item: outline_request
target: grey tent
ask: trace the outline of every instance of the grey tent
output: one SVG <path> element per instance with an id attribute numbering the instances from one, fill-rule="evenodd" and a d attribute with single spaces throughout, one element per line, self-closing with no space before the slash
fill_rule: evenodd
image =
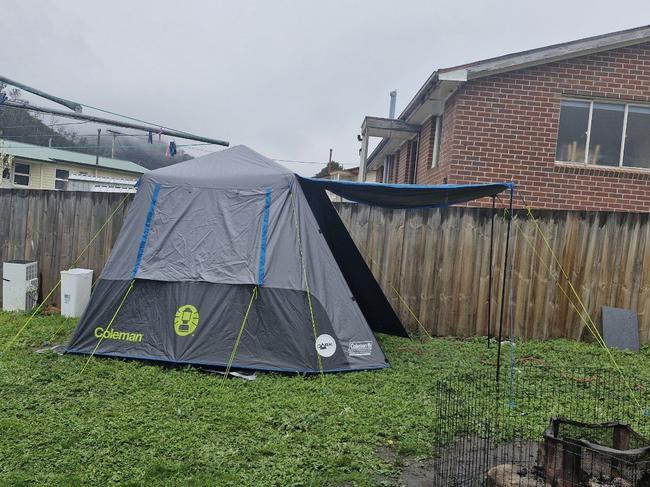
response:
<path id="1" fill-rule="evenodd" d="M 282 166 L 242 145 L 150 172 L 143 176 L 111 255 L 95 287 L 90 302 L 67 347 L 68 352 L 220 367 L 291 372 L 328 372 L 383 368 L 389 365 L 372 331 L 408 336 L 348 234 L 326 194 L 326 188 L 352 200 L 389 207 L 442 206 L 496 194 L 508 188 L 508 184 L 424 186 L 407 187 L 313 180 L 299 177 Z"/>

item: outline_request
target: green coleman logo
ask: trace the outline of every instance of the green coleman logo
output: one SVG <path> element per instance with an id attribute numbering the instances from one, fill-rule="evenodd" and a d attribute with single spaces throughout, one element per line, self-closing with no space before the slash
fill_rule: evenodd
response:
<path id="1" fill-rule="evenodd" d="M 181 306 L 176 313 L 174 321 L 174 325 L 175 333 L 180 336 L 184 336 L 191 335 L 195 330 L 199 322 L 199 314 L 196 308 L 192 305 L 186 304 L 188 305 Z"/>
<path id="2" fill-rule="evenodd" d="M 105 329 L 101 327 L 97 327 L 94 332 L 95 337 L 105 339 L 134 342 L 141 342 L 143 338 L 143 334 L 109 329 Z"/>

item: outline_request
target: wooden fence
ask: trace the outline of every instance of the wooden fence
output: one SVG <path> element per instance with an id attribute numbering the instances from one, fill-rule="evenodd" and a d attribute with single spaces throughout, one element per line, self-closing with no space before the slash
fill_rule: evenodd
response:
<path id="1" fill-rule="evenodd" d="M 70 267 L 124 198 L 125 194 L 106 193 L 29 190 L 0 189 L 0 262 L 15 259 L 26 259 L 38 261 L 40 277 L 40 296 L 44 298 L 60 279 L 60 271 Z M 94 270 L 94 279 L 98 276 L 106 261 L 119 232 L 132 195 L 126 195 L 127 199 L 100 233 L 75 266 Z M 61 303 L 58 290 L 49 301 L 55 303 Z"/>
<path id="2" fill-rule="evenodd" d="M 509 334 L 511 323 L 516 336 L 539 339 L 560 337 L 587 339 L 592 337 L 577 310 L 582 308 L 563 275 L 560 263 L 592 319 L 600 327 L 602 305 L 629 308 L 638 311 L 641 342 L 647 343 L 650 338 L 650 214 L 599 212 L 547 211 L 533 211 L 539 227 L 523 212 L 517 212 L 512 228 L 511 253 L 513 269 L 505 300 L 505 335 Z M 488 303 L 491 298 L 492 324 L 498 323 L 505 242 L 505 222 L 502 211 L 495 221 L 493 293 L 488 297 L 491 209 L 457 208 L 422 210 L 388 210 L 358 205 L 342 205 L 339 209 L 342 218 L 392 304 L 405 324 L 413 330 L 417 327 L 416 316 L 429 332 L 436 335 L 470 336 L 487 334 Z M 555 262 L 549 247 L 558 258 Z"/>
<path id="3" fill-rule="evenodd" d="M 545 242 L 545 237 L 595 322 L 600 323 L 601 307 L 605 305 L 632 308 L 639 313 L 640 336 L 643 343 L 650 341 L 650 214 L 597 212 L 535 211 L 540 229 L 523 213 L 518 213 L 513 226 L 512 252 L 513 274 L 506 295 L 506 334 L 513 324 L 515 335 L 528 338 L 566 337 L 580 339 L 589 338 L 589 333 L 565 293 L 572 297 L 572 292 Z M 360 205 L 341 204 L 339 211 L 352 236 L 403 322 L 411 329 L 417 329 L 416 316 L 431 334 L 469 336 L 486 334 L 488 321 L 489 260 L 491 210 L 478 208 L 458 208 L 423 210 L 388 210 Z M 16 190 L 0 190 L 0 260 L 21 259 L 38 259 L 42 280 L 42 297 L 58 282 L 60 270 L 68 268 L 124 197 L 120 194 Z M 94 269 L 96 278 L 105 263 L 118 233 L 127 208 L 124 203 L 76 266 Z M 505 242 L 505 222 L 501 212 L 495 220 L 493 283 L 491 299 L 492 324 L 498 323 Z M 57 292 L 51 300 L 60 301 Z"/>

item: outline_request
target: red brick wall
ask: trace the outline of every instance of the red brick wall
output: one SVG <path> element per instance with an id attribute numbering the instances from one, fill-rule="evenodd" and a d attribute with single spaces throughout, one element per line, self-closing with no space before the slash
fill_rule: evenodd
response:
<path id="1" fill-rule="evenodd" d="M 375 172 L 374 178 L 374 182 L 383 182 L 383 175 L 385 168 L 384 166 L 380 166 Z"/>
<path id="2" fill-rule="evenodd" d="M 634 102 L 650 103 L 650 43 L 488 77 L 465 83 L 447 104 L 444 119 L 442 161 L 438 171 L 420 167 L 418 182 L 439 182 L 443 167 L 447 173 L 449 183 L 467 183 L 514 180 L 529 205 L 539 208 L 636 211 L 650 212 L 650 171 L 626 168 L 596 167 L 577 164 L 555 163 L 555 155 L 561 97 L 576 95 Z"/>
<path id="3" fill-rule="evenodd" d="M 418 161 L 417 177 L 416 182 L 419 184 L 443 184 L 448 177 L 452 159 L 455 149 L 453 143 L 454 136 L 456 104 L 453 98 L 447 102 L 442 118 L 442 133 L 440 150 L 437 165 L 432 167 L 435 131 L 435 118 L 433 117 L 423 124 L 420 134 L 420 140 L 421 146 Z"/>

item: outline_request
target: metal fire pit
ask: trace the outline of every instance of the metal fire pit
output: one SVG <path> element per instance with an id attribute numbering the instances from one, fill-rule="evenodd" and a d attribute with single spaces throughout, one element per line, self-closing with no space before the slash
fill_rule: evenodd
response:
<path id="1" fill-rule="evenodd" d="M 552 418 L 548 427 L 544 434 L 544 440 L 540 449 L 538 463 L 543 467 L 545 482 L 555 487 L 584 486 L 612 486 L 616 485 L 636 487 L 650 487 L 650 440 L 632 430 L 629 425 L 618 422 L 611 422 L 596 424 L 584 423 L 561 418 Z"/>

